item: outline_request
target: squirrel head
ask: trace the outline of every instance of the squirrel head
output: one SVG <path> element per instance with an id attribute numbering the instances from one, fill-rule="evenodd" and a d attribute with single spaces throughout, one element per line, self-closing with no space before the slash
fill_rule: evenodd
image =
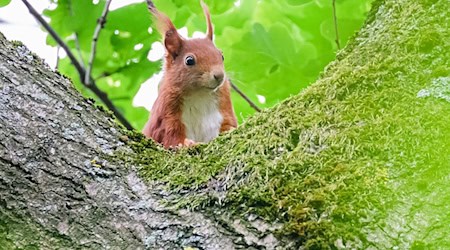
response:
<path id="1" fill-rule="evenodd" d="M 207 33 L 205 38 L 191 39 L 186 39 L 181 36 L 170 19 L 164 14 L 160 12 L 153 7 L 149 5 L 149 9 L 155 17 L 159 31 L 163 35 L 165 50 L 164 74 L 165 82 L 173 85 L 172 87 L 185 91 L 198 90 L 196 89 L 216 90 L 224 82 L 225 74 L 223 61 L 224 59 L 221 51 L 217 49 L 213 42 L 213 28 L 209 11 L 207 6 L 201 1 L 203 9 L 207 22 Z"/>

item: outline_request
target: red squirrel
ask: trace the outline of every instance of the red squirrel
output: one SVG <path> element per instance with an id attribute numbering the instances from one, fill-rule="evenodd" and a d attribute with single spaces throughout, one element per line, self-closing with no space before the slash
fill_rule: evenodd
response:
<path id="1" fill-rule="evenodd" d="M 195 39 L 186 39 L 180 36 L 171 20 L 165 15 L 157 10 L 151 1 L 147 0 L 149 9 L 155 18 L 160 32 L 163 36 L 165 51 L 163 70 L 164 74 L 159 86 L 158 96 L 152 108 L 150 118 L 142 132 L 147 138 L 151 138 L 160 143 L 166 148 L 181 146 L 191 146 L 198 142 L 208 142 L 216 137 L 221 133 L 237 127 L 237 122 L 230 96 L 230 83 L 227 78 L 224 70 L 223 55 L 221 51 L 214 46 L 213 39 L 213 28 L 209 11 L 203 0 L 201 4 L 207 21 L 207 33 L 205 38 Z"/>

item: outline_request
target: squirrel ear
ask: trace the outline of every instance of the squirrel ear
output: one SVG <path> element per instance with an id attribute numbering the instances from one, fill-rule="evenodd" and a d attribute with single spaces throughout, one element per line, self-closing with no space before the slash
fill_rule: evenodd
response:
<path id="1" fill-rule="evenodd" d="M 174 58 L 178 55 L 182 47 L 183 39 L 178 33 L 176 28 L 172 22 L 169 17 L 162 13 L 157 10 L 152 1 L 147 0 L 148 7 L 149 11 L 153 14 L 157 27 L 159 31 L 164 37 L 164 41 L 165 47 L 168 53 Z"/>
<path id="2" fill-rule="evenodd" d="M 182 39 L 180 35 L 178 33 L 176 29 L 172 29 L 165 32 L 165 36 L 164 41 L 165 47 L 168 53 L 174 58 L 176 58 L 179 54 L 181 50 L 182 46 Z"/>
<path id="3" fill-rule="evenodd" d="M 201 0 L 201 5 L 203 9 L 205 17 L 206 17 L 207 25 L 207 38 L 211 40 L 212 42 L 213 38 L 213 26 L 212 24 L 209 10 L 206 4 Z"/>

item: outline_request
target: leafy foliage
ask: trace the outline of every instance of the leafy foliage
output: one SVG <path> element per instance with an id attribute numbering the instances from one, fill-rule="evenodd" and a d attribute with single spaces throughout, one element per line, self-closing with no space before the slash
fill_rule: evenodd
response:
<path id="1" fill-rule="evenodd" d="M 316 79 L 324 67 L 333 59 L 338 48 L 335 41 L 332 1 L 328 0 L 303 1 L 285 0 L 268 0 L 214 1 L 204 1 L 209 5 L 215 27 L 215 41 L 218 47 L 224 51 L 226 68 L 229 76 L 252 100 L 262 107 L 270 107 L 289 96 L 298 92 Z M 143 108 L 132 107 L 132 101 L 142 83 L 161 70 L 161 61 L 152 62 L 146 59 L 153 43 L 160 41 L 160 35 L 150 29 L 152 22 L 144 2 L 128 5 L 110 12 L 105 27 L 100 34 L 93 70 L 93 77 L 97 79 L 97 83 L 132 124 L 135 128 L 140 129 L 148 118 L 148 112 Z M 58 0 L 56 8 L 45 10 L 44 13 L 50 20 L 51 25 L 70 47 L 82 60 L 86 64 L 90 54 L 92 37 L 98 20 L 106 1 L 78 0 Z M 201 8 L 198 0 L 154 0 L 156 6 L 170 17 L 178 28 L 187 27 L 190 35 L 197 31 L 206 31 L 206 26 Z M 356 1 L 336 0 L 340 44 L 345 44 L 349 37 L 361 26 L 370 7 L 371 0 Z M 73 79 L 75 85 L 84 95 L 95 98 L 93 94 L 82 86 L 78 75 L 67 57 L 60 61 L 59 70 Z M 254 112 L 248 104 L 234 92 L 233 94 L 234 107 L 241 121 Z M 266 98 L 264 103 L 258 102 L 257 94 Z M 48 44 L 56 46 L 55 42 L 49 37 Z"/>
<path id="2" fill-rule="evenodd" d="M 0 7 L 4 7 L 8 5 L 11 1 L 12 0 L 0 0 Z"/>

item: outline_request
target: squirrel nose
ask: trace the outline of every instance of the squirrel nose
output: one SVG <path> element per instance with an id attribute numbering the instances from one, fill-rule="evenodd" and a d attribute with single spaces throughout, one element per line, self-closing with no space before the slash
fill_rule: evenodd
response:
<path id="1" fill-rule="evenodd" d="M 218 83 L 222 83 L 222 82 L 224 78 L 224 73 L 222 72 L 217 72 L 215 73 L 214 74 L 214 78 Z"/>

